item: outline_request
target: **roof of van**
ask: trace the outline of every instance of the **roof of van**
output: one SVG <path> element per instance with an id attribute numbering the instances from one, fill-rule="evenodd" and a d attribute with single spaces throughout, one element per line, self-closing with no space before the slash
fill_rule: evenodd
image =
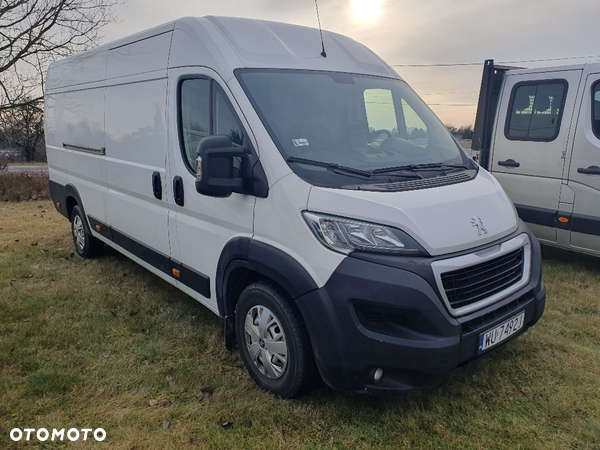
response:
<path id="1" fill-rule="evenodd" d="M 171 68 L 190 66 L 204 66 L 213 69 L 226 80 L 232 77 L 235 68 L 278 68 L 348 72 L 398 78 L 398 74 L 378 56 L 365 46 L 345 36 L 327 31 L 322 32 L 326 56 L 322 56 L 321 34 L 320 29 L 276 22 L 241 18 L 208 16 L 203 18 L 195 17 L 185 17 L 120 39 L 91 50 L 54 63 L 49 68 L 46 87 L 49 91 L 75 85 L 101 82 L 105 80 Z"/>

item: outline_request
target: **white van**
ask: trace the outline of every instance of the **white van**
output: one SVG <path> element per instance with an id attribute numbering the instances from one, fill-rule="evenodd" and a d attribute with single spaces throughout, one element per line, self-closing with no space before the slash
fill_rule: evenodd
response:
<path id="1" fill-rule="evenodd" d="M 494 175 L 514 202 L 519 215 L 529 226 L 542 243 L 593 255 L 600 256 L 600 63 L 529 69 L 521 69 L 495 65 L 492 59 L 485 62 L 473 145 L 473 149 L 481 152 L 478 157 L 482 165 Z"/>
<path id="2" fill-rule="evenodd" d="M 532 326 L 541 317 L 545 302 L 539 243 L 516 215 L 514 207 L 494 178 L 471 161 L 437 118 L 398 75 L 370 50 L 346 37 L 325 31 L 323 56 L 319 30 L 279 23 L 233 18 L 184 18 L 51 65 L 48 71 L 45 118 L 51 192 L 57 210 L 71 220 L 75 246 L 80 256 L 91 257 L 106 243 L 199 301 L 223 319 L 227 347 L 239 347 L 244 363 L 258 386 L 287 398 L 299 395 L 317 375 L 335 389 L 360 391 L 406 390 L 428 383 L 497 349 Z"/>

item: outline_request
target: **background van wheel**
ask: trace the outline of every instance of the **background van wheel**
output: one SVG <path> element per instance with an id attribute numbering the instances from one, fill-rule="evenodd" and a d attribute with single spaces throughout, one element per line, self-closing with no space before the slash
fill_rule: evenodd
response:
<path id="1" fill-rule="evenodd" d="M 308 337 L 303 324 L 291 305 L 286 295 L 278 289 L 264 282 L 255 282 L 246 287 L 240 296 L 235 315 L 236 336 L 242 359 L 251 376 L 259 387 L 283 398 L 293 398 L 302 394 L 311 384 L 317 374 Z"/>
<path id="2" fill-rule="evenodd" d="M 82 258 L 91 258 L 99 255 L 103 248 L 103 243 L 99 240 L 92 236 L 81 208 L 78 205 L 73 208 L 71 215 L 71 221 L 73 241 L 77 252 Z"/>

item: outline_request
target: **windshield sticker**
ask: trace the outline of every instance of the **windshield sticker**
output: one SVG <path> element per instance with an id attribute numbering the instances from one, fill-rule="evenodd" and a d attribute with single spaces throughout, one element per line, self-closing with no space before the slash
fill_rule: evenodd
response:
<path id="1" fill-rule="evenodd" d="M 308 140 L 304 138 L 299 138 L 301 139 L 292 139 L 292 143 L 297 147 L 305 146 L 309 146 L 309 144 Z"/>

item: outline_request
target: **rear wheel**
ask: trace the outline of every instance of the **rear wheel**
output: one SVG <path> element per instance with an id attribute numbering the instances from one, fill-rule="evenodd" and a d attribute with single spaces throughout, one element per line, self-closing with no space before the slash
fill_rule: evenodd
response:
<path id="1" fill-rule="evenodd" d="M 77 252 L 82 258 L 91 258 L 99 255 L 103 248 L 103 243 L 99 240 L 92 236 L 88 226 L 87 221 L 80 207 L 78 205 L 73 208 L 71 215 L 71 220 L 73 241 Z"/>
<path id="2" fill-rule="evenodd" d="M 308 337 L 304 327 L 285 294 L 273 286 L 264 282 L 257 282 L 249 285 L 240 296 L 235 315 L 236 333 L 242 359 L 251 376 L 258 386 L 283 398 L 293 398 L 298 396 L 309 387 L 316 373 Z"/>

